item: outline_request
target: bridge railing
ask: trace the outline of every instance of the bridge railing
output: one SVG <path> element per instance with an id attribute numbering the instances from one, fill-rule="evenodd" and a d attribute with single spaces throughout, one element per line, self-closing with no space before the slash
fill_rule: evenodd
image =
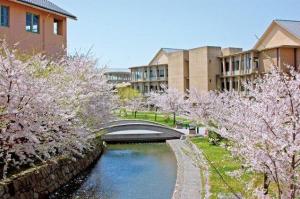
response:
<path id="1" fill-rule="evenodd" d="M 106 127 L 119 125 L 128 124 L 149 124 L 153 125 L 162 126 L 166 127 L 166 126 L 161 124 L 157 122 L 148 121 L 142 120 L 137 120 L 132 119 L 128 120 L 116 120 L 108 123 L 104 125 L 104 129 Z"/>

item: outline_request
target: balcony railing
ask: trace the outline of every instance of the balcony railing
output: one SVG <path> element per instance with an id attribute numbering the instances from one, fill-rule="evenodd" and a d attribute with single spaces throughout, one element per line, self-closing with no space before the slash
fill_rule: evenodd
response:
<path id="1" fill-rule="evenodd" d="M 167 77 L 151 77 L 149 78 L 133 78 L 132 81 L 167 81 Z"/>

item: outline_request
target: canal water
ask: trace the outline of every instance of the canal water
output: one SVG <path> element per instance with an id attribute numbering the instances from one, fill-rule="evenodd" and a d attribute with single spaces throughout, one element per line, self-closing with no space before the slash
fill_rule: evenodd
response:
<path id="1" fill-rule="evenodd" d="M 154 144 L 131 144 L 109 145 L 107 149 L 91 171 L 90 171 L 82 182 L 79 188 L 71 194 L 68 198 L 122 199 L 171 199 L 175 186 L 177 171 L 176 160 L 175 156 L 169 147 L 164 143 L 156 143 Z"/>

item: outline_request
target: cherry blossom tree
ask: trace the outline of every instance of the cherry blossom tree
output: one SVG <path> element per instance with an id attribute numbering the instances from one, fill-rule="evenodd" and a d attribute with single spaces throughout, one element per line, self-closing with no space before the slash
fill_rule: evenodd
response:
<path id="1" fill-rule="evenodd" d="M 154 108 L 155 112 L 155 122 L 157 119 L 157 114 L 159 107 L 158 108 L 160 93 L 151 91 L 148 95 L 147 93 L 146 100 L 146 104 L 149 106 Z"/>
<path id="2" fill-rule="evenodd" d="M 156 96 L 153 96 L 156 98 L 155 103 L 157 104 L 156 106 L 162 111 L 173 115 L 173 123 L 175 126 L 176 122 L 176 115 L 180 114 L 184 109 L 183 107 L 185 106 L 185 95 L 177 90 L 177 89 L 172 88 L 168 88 L 164 86 L 163 87 L 163 92 L 158 93 Z"/>
<path id="3" fill-rule="evenodd" d="M 111 103 L 114 97 L 112 85 L 108 84 L 104 74 L 106 69 L 104 68 L 96 69 L 96 61 L 87 55 L 77 55 L 65 58 L 60 65 L 63 69 L 56 73 L 52 73 L 52 75 L 48 77 L 50 83 L 53 88 L 55 88 L 51 94 L 56 96 L 56 102 L 60 105 L 60 109 L 77 118 L 81 119 L 81 125 L 84 125 L 84 128 L 89 128 L 92 130 L 96 130 L 104 123 L 113 118 L 111 113 L 114 108 L 115 103 Z"/>
<path id="4" fill-rule="evenodd" d="M 197 90 L 193 89 L 189 92 L 188 98 L 185 104 L 184 109 L 186 110 L 185 114 L 186 113 L 190 120 L 198 125 L 202 125 L 209 122 L 211 117 L 211 112 L 214 107 L 214 103 L 213 103 L 217 98 L 218 96 L 213 92 L 198 92 Z"/>
<path id="5" fill-rule="evenodd" d="M 139 111 L 143 111 L 141 110 L 145 109 L 145 100 L 142 96 L 138 96 L 138 97 L 133 98 L 128 101 L 127 100 L 126 107 L 127 109 L 131 111 L 132 111 L 133 115 L 134 113 L 134 118 L 136 118 L 138 110 Z"/>
<path id="6" fill-rule="evenodd" d="M 278 194 L 278 198 L 294 198 L 299 197 L 300 179 L 300 118 L 299 114 L 300 110 L 300 74 L 292 70 L 287 74 L 279 71 L 275 67 L 271 72 L 267 74 L 251 83 L 244 84 L 247 94 L 243 95 L 234 91 L 229 92 L 192 95 L 193 107 L 188 109 L 191 119 L 203 122 L 213 122 L 215 131 L 233 142 L 232 152 L 243 160 L 245 164 L 255 171 L 264 174 L 265 178 L 264 186 L 258 191 L 259 197 L 266 197 L 268 194 L 269 181 L 276 183 Z"/>
<path id="7" fill-rule="evenodd" d="M 3 167 L 3 177 L 6 177 L 7 170 L 10 165 L 17 167 L 23 164 L 32 163 L 34 158 L 43 159 L 42 155 L 48 157 L 51 152 L 51 143 L 46 147 L 41 147 L 41 143 L 45 142 L 48 137 L 48 132 L 49 126 L 53 127 L 53 130 L 58 130 L 58 126 L 54 126 L 50 121 L 54 119 L 52 110 L 55 108 L 49 106 L 49 101 L 52 97 L 45 92 L 48 88 L 45 80 L 36 78 L 34 72 L 34 65 L 39 57 L 32 58 L 26 62 L 22 62 L 16 58 L 15 52 L 11 52 L 7 47 L 5 43 L 3 43 L 1 48 L 2 52 L 0 55 L 0 72 L 1 76 L 0 81 L 0 95 L 1 117 L 0 152 L 0 156 Z M 44 66 L 48 64 L 45 62 L 39 63 Z M 14 159 L 16 155 L 19 160 Z"/>
<path id="8" fill-rule="evenodd" d="M 21 60 L 17 55 L 16 51 L 8 48 L 6 42 L 1 42 L 0 65 L 0 138 L 0 165 L 3 171 L 1 176 L 5 178 L 9 169 L 17 169 L 22 166 L 32 164 L 38 161 L 44 161 L 54 156 L 63 154 L 66 155 L 77 156 L 90 147 L 88 140 L 93 137 L 92 129 L 96 127 L 86 122 L 87 118 L 97 118 L 99 122 L 109 118 L 110 108 L 111 90 L 104 77 L 103 70 L 98 70 L 95 66 L 95 61 L 86 56 L 77 55 L 72 57 L 65 57 L 57 61 L 52 61 L 41 55 L 37 55 Z"/>

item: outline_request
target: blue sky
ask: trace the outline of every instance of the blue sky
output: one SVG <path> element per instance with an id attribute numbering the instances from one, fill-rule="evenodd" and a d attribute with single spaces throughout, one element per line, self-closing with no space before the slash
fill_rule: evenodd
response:
<path id="1" fill-rule="evenodd" d="M 68 43 L 70 52 L 74 52 L 75 49 L 84 52 L 91 48 L 94 54 L 99 60 L 100 64 L 107 64 L 111 67 L 116 68 L 127 68 L 131 66 L 142 65 L 147 64 L 154 55 L 161 47 L 180 48 L 192 48 L 207 45 L 219 46 L 226 47 L 230 46 L 248 49 L 252 48 L 257 40 L 255 35 L 261 36 L 273 19 L 285 19 L 300 20 L 300 0 L 198 0 L 50 0 L 78 17 L 78 21 L 69 20 L 68 33 Z"/>

